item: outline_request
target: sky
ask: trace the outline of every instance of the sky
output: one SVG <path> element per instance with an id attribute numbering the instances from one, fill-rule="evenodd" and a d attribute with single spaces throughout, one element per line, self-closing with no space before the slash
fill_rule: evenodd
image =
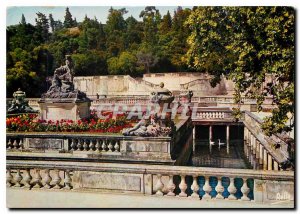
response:
<path id="1" fill-rule="evenodd" d="M 63 23 L 65 12 L 66 7 L 54 6 L 21 6 L 17 7 L 7 7 L 7 13 L 6 22 L 7 26 L 12 25 L 18 24 L 20 22 L 22 14 L 24 14 L 27 23 L 35 24 L 36 13 L 39 12 L 46 14 L 47 16 L 51 13 L 53 16 L 54 20 L 61 20 Z M 83 6 L 70 6 L 69 9 L 74 19 L 75 16 L 78 22 L 81 22 L 86 14 L 90 18 L 96 17 L 98 21 L 105 23 L 107 19 L 108 13 L 110 6 L 89 6 L 91 7 Z M 124 15 L 125 19 L 131 15 L 138 20 L 142 20 L 139 17 L 140 12 L 145 8 L 143 7 L 135 7 L 125 6 L 128 12 L 128 13 Z M 177 6 L 155 6 L 159 10 L 162 16 L 166 14 L 169 9 L 172 16 L 175 9 L 176 10 Z M 119 9 L 125 7 L 123 6 L 114 6 L 113 9 Z"/>

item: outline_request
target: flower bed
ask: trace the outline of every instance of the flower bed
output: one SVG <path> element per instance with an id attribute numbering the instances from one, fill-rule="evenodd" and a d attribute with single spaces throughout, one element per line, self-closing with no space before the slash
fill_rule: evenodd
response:
<path id="1" fill-rule="evenodd" d="M 88 119 L 84 119 L 76 121 L 68 120 L 53 121 L 51 120 L 45 121 L 47 120 L 41 120 L 37 118 L 39 116 L 36 114 L 25 114 L 17 116 L 10 117 L 6 119 L 6 131 L 25 132 L 87 132 L 110 133 L 117 133 L 121 132 L 125 128 L 132 127 L 131 123 L 127 120 L 125 115 L 117 115 L 116 118 L 112 118 L 112 114 L 108 113 L 106 119 L 98 119 L 92 111 L 91 117 Z"/>

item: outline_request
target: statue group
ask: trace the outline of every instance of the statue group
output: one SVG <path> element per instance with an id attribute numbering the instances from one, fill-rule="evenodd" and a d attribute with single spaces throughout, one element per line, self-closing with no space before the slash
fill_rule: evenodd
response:
<path id="1" fill-rule="evenodd" d="M 142 119 L 132 128 L 126 129 L 123 130 L 123 135 L 128 136 L 156 137 L 161 136 L 169 136 L 172 132 L 174 126 L 175 125 L 170 122 L 171 120 L 170 115 L 164 119 L 162 119 L 161 112 L 162 114 L 163 105 L 166 103 L 170 108 L 170 104 L 173 102 L 174 98 L 173 94 L 168 90 L 169 89 L 164 88 L 164 83 L 160 83 L 160 87 L 150 93 L 150 102 L 155 104 L 159 104 L 160 108 L 158 112 L 153 112 L 149 115 L 144 115 Z"/>
<path id="2" fill-rule="evenodd" d="M 42 99 L 45 98 L 72 98 L 83 99 L 87 99 L 86 94 L 78 90 L 74 89 L 73 78 L 74 73 L 73 70 L 73 64 L 70 55 L 66 55 L 65 58 L 65 65 L 62 66 L 56 69 L 55 69 L 51 85 L 47 92 L 46 93 L 42 95 Z"/>

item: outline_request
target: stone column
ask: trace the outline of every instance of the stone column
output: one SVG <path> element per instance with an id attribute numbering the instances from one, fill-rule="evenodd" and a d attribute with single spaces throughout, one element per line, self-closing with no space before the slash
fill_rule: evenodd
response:
<path id="1" fill-rule="evenodd" d="M 255 159 L 256 151 L 256 143 L 257 145 L 256 141 L 256 137 L 255 139 L 254 135 L 252 135 L 252 154 L 255 156 L 253 156 Z"/>
<path id="2" fill-rule="evenodd" d="M 244 129 L 244 140 L 248 140 L 248 130 L 245 126 Z"/>
<path id="3" fill-rule="evenodd" d="M 263 150 L 263 170 L 267 170 L 267 164 L 268 166 L 267 157 L 267 152 L 264 148 Z"/>
<path id="4" fill-rule="evenodd" d="M 260 149 L 259 152 L 260 150 L 259 155 L 259 164 L 262 165 L 263 163 L 263 149 L 264 151 L 262 144 L 259 144 Z"/>
<path id="5" fill-rule="evenodd" d="M 279 169 L 278 162 L 274 160 L 273 163 L 274 170 L 278 171 Z"/>
<path id="6" fill-rule="evenodd" d="M 229 154 L 229 147 L 230 133 L 229 127 L 231 126 L 227 125 L 226 128 L 226 142 L 227 148 L 226 146 L 227 150 L 227 154 Z"/>
<path id="7" fill-rule="evenodd" d="M 256 156 L 257 160 L 259 160 L 260 150 L 260 143 L 257 139 L 256 142 Z"/>
<path id="8" fill-rule="evenodd" d="M 249 136 L 250 141 L 249 144 L 249 148 L 248 146 L 249 150 L 248 152 L 249 154 L 249 160 L 252 166 L 253 162 L 252 163 L 253 154 L 252 156 L 253 150 L 253 136 L 250 132 L 250 138 Z"/>
<path id="9" fill-rule="evenodd" d="M 195 131 L 196 133 L 196 128 L 194 124 L 193 131 L 193 153 L 195 153 L 195 133 L 196 135 Z"/>
<path id="10" fill-rule="evenodd" d="M 268 170 L 272 170 L 272 158 L 270 154 L 268 154 Z"/>
<path id="11" fill-rule="evenodd" d="M 212 130 L 212 125 L 210 125 L 209 128 L 209 140 L 211 143 L 212 139 L 212 133 L 213 135 Z"/>

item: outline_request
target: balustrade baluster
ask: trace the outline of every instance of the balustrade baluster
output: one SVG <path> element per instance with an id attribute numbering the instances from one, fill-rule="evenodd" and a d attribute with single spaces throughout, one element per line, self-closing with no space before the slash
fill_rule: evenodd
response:
<path id="1" fill-rule="evenodd" d="M 48 169 L 45 170 L 45 175 L 43 180 L 41 181 L 44 183 L 44 187 L 42 188 L 49 189 L 51 188 L 50 182 L 51 184 L 52 179 L 50 175 L 50 170 Z"/>
<path id="2" fill-rule="evenodd" d="M 61 178 L 59 174 L 59 170 L 55 170 L 55 176 L 53 180 L 54 187 L 52 188 L 55 189 L 61 189 L 61 187 L 60 183 L 62 179 Z"/>
<path id="3" fill-rule="evenodd" d="M 217 193 L 216 198 L 217 199 L 224 199 L 223 195 L 221 194 L 224 192 L 224 188 L 222 184 L 222 180 L 221 177 L 216 178 L 218 179 L 218 182 L 216 188 L 215 188 Z"/>
<path id="4" fill-rule="evenodd" d="M 106 152 L 106 148 L 107 148 L 105 140 L 103 140 L 102 147 L 102 151 L 105 152 Z"/>
<path id="5" fill-rule="evenodd" d="M 34 185 L 33 188 L 40 188 L 42 187 L 42 183 L 41 182 L 42 178 L 40 174 L 40 170 L 38 169 L 36 169 L 35 172 L 36 172 L 34 177 L 32 181 L 33 185 Z"/>
<path id="6" fill-rule="evenodd" d="M 230 185 L 228 187 L 228 191 L 230 194 L 228 197 L 229 200 L 237 200 L 236 196 L 234 195 L 237 191 L 237 190 L 234 183 L 234 178 L 232 177 L 230 177 Z"/>
<path id="7" fill-rule="evenodd" d="M 120 146 L 119 145 L 119 141 L 116 141 L 114 146 L 115 152 L 119 152 Z"/>
<path id="8" fill-rule="evenodd" d="M 14 184 L 12 183 L 13 177 L 11 173 L 11 169 L 7 169 L 6 178 L 6 186 L 8 187 L 10 187 Z"/>
<path id="9" fill-rule="evenodd" d="M 77 150 L 80 151 L 83 149 L 83 144 L 80 139 L 78 139 L 77 146 Z"/>
<path id="10" fill-rule="evenodd" d="M 169 181 L 167 187 L 168 191 L 167 196 L 175 196 L 174 189 L 175 191 L 175 185 L 173 181 L 173 175 L 170 175 L 169 177 Z"/>
<path id="11" fill-rule="evenodd" d="M 88 151 L 89 150 L 89 146 L 87 141 L 85 138 L 83 145 L 83 149 L 84 151 Z"/>
<path id="12" fill-rule="evenodd" d="M 193 192 L 191 196 L 191 197 L 198 198 L 199 198 L 199 193 L 198 195 L 199 187 L 199 186 L 197 182 L 197 176 L 193 176 L 193 182 L 191 188 Z"/>
<path id="13" fill-rule="evenodd" d="M 30 189 L 31 187 L 31 183 L 30 185 L 32 178 L 32 176 L 30 174 L 30 169 L 26 169 L 25 171 L 26 173 L 24 177 L 23 176 L 23 180 L 24 188 L 26 188 Z"/>
<path id="14" fill-rule="evenodd" d="M 243 193 L 243 197 L 242 195 L 241 200 L 245 201 L 249 201 L 250 199 L 248 196 L 248 192 L 249 194 L 250 190 L 247 184 L 247 179 L 245 178 L 243 178 L 243 186 L 241 188 L 241 192 Z"/>
<path id="15" fill-rule="evenodd" d="M 91 141 L 90 139 L 90 143 L 89 146 L 91 151 L 95 151 L 95 144 L 92 139 Z"/>
<path id="16" fill-rule="evenodd" d="M 22 150 L 24 145 L 23 142 L 22 138 L 21 140 L 20 138 L 19 145 L 19 150 Z"/>
<path id="17" fill-rule="evenodd" d="M 112 147 L 113 149 L 112 143 L 113 142 L 109 141 L 109 145 L 108 146 L 109 152 L 112 152 Z"/>
<path id="18" fill-rule="evenodd" d="M 70 172 L 71 171 L 67 170 L 66 169 L 64 182 L 65 186 L 64 189 L 68 189 L 68 190 L 72 189 L 71 184 L 72 180 L 70 176 Z"/>
<path id="19" fill-rule="evenodd" d="M 162 190 L 164 186 L 164 184 L 163 184 L 161 179 L 162 175 L 160 174 L 158 174 L 157 176 L 157 180 L 156 187 L 155 185 L 157 192 L 156 190 L 156 195 L 158 195 L 162 196 L 163 194 Z"/>
<path id="20" fill-rule="evenodd" d="M 75 151 L 76 150 L 76 146 L 75 139 L 71 139 L 71 144 L 70 145 L 71 151 Z"/>
<path id="21" fill-rule="evenodd" d="M 181 175 L 181 181 L 179 185 L 179 187 L 181 191 L 179 195 L 181 197 L 187 197 L 187 195 L 185 191 L 186 191 L 187 187 L 187 185 L 185 181 L 185 175 Z"/>
<path id="22" fill-rule="evenodd" d="M 7 144 L 8 148 L 6 149 L 10 149 L 8 150 L 12 149 L 12 144 L 11 139 L 9 139 Z"/>
<path id="23" fill-rule="evenodd" d="M 16 139 L 15 139 L 13 143 L 13 147 L 14 149 L 18 149 L 18 143 Z"/>
<path id="24" fill-rule="evenodd" d="M 203 189 L 205 192 L 205 196 L 204 194 L 203 199 L 211 199 L 210 193 L 212 190 L 212 189 L 209 183 L 209 178 L 208 176 L 204 176 L 205 180 L 205 185 L 204 183 Z"/>
<path id="25" fill-rule="evenodd" d="M 22 179 L 22 177 L 20 173 L 20 169 L 17 169 L 17 172 L 14 179 L 15 183 L 14 187 L 21 187 L 21 183 L 20 182 Z"/>
<path id="26" fill-rule="evenodd" d="M 100 142 L 99 138 L 98 140 L 97 138 L 95 147 L 96 151 L 98 151 L 99 152 L 101 147 Z"/>

